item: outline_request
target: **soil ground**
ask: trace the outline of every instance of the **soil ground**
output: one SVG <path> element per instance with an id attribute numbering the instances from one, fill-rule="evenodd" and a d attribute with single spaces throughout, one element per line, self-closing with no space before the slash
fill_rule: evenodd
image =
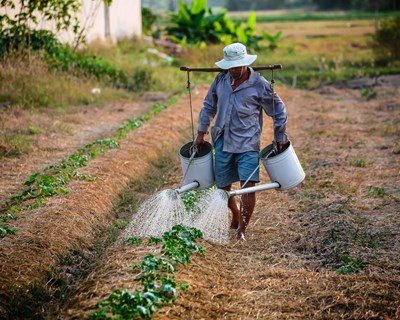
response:
<path id="1" fill-rule="evenodd" d="M 175 304 L 164 307 L 155 315 L 155 319 L 400 319 L 400 223 L 398 217 L 400 210 L 400 154 L 399 133 L 400 114 L 399 87 L 392 83 L 377 84 L 368 91 L 377 93 L 366 97 L 362 90 L 343 87 L 326 86 L 314 91 L 307 91 L 278 87 L 277 91 L 286 104 L 289 117 L 288 134 L 307 176 L 302 185 L 284 192 L 264 191 L 257 194 L 257 205 L 246 235 L 247 242 L 238 242 L 232 238 L 228 245 L 219 245 L 203 240 L 199 241 L 207 250 L 206 256 L 194 256 L 192 264 L 176 273 L 180 281 L 191 284 L 188 291 L 180 295 Z M 87 172 L 99 178 L 95 181 L 74 181 L 69 187 L 70 194 L 50 199 L 47 207 L 22 213 L 18 220 L 9 223 L 18 229 L 18 234 L 0 240 L 1 283 L 0 294 L 0 318 L 9 319 L 21 318 L 82 319 L 95 310 L 95 302 L 104 301 L 114 289 L 133 289 L 135 273 L 130 266 L 149 252 L 146 245 L 136 246 L 113 243 L 100 255 L 94 249 L 108 227 L 125 214 L 117 211 L 122 195 L 133 191 L 131 182 L 139 180 L 146 184 L 146 174 L 163 161 L 170 162 L 162 188 L 176 188 L 181 177 L 177 151 L 191 136 L 188 97 L 182 96 L 179 101 L 130 134 L 122 141 L 119 149 L 110 150 L 89 164 Z M 1 160 L 0 195 L 6 199 L 23 189 L 23 183 L 30 174 L 50 163 L 56 162 L 86 143 L 106 136 L 123 121 L 146 110 L 150 104 L 140 102 L 130 105 L 112 105 L 75 112 L 71 119 L 71 131 L 42 136 L 35 152 L 19 158 L 5 158 Z M 208 87 L 199 87 L 192 91 L 196 115 Z M 272 138 L 271 121 L 265 121 L 262 145 L 268 145 Z M 59 281 L 67 286 L 65 298 L 56 297 L 50 305 L 53 293 L 61 294 Z M 262 171 L 262 182 L 269 182 L 266 173 Z M 16 310 L 25 310 L 24 316 L 16 315 Z M 136 211 L 129 206 L 129 213 Z"/>

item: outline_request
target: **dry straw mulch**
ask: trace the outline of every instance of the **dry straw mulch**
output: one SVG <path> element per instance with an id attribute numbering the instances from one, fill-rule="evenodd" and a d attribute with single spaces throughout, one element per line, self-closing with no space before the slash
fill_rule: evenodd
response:
<path id="1" fill-rule="evenodd" d="M 400 253 L 398 249 L 400 240 L 399 205 L 399 134 L 398 123 L 400 106 L 397 98 L 400 89 L 391 87 L 377 87 L 379 97 L 370 101 L 363 98 L 358 90 L 343 90 L 327 87 L 315 92 L 279 88 L 279 92 L 287 105 L 289 115 L 288 134 L 307 173 L 306 181 L 299 187 L 285 192 L 267 191 L 257 194 L 258 202 L 244 243 L 233 240 L 226 246 L 200 241 L 207 251 L 206 257 L 194 256 L 192 264 L 176 273 L 176 280 L 191 284 L 188 291 L 180 296 L 175 304 L 163 308 L 155 315 L 157 319 L 400 319 Z M 107 224 L 111 217 L 111 210 L 128 181 L 146 170 L 150 161 L 155 161 L 165 150 L 178 149 L 182 142 L 181 137 L 188 132 L 188 100 L 182 99 L 177 105 L 167 110 L 140 129 L 131 133 L 118 150 L 113 150 L 90 164 L 89 173 L 100 177 L 97 182 L 76 182 L 71 187 L 72 192 L 68 197 L 53 199 L 49 207 L 29 215 L 17 222 L 21 231 L 17 237 L 6 238 L 0 252 L 2 276 L 7 276 L 0 297 L 10 298 L 10 289 L 14 284 L 23 285 L 35 283 L 45 284 L 49 267 L 53 266 L 73 248 L 79 250 L 90 247 L 95 238 L 95 230 Z M 113 244 L 85 280 L 73 290 L 58 319 L 82 319 L 95 310 L 96 302 L 102 301 L 116 288 L 133 290 L 135 272 L 130 266 L 154 249 L 144 245 L 138 246 Z M 354 274 L 345 275 L 336 271 L 345 266 L 343 257 L 349 257 L 353 263 L 363 261 Z M 267 119 L 263 140 L 265 145 L 270 143 L 272 134 Z M 174 187 L 179 181 L 179 169 L 175 169 L 167 187 Z M 200 106 L 205 92 L 204 88 L 195 98 L 194 106 Z M 383 187 L 388 194 L 380 197 L 373 193 L 375 187 Z M 364 166 L 357 166 L 361 159 L 366 161 Z M 267 175 L 263 172 L 262 181 L 267 182 Z"/>
<path id="2" fill-rule="evenodd" d="M 176 273 L 176 281 L 190 284 L 188 291 L 180 296 L 175 304 L 166 306 L 155 315 L 156 319 L 400 319 L 400 225 L 397 215 L 399 211 L 399 158 L 398 131 L 393 130 L 398 123 L 400 106 L 394 96 L 399 89 L 378 87 L 380 99 L 369 101 L 363 98 L 358 90 L 341 90 L 327 87 L 318 92 L 282 89 L 281 94 L 287 104 L 290 119 L 288 132 L 296 151 L 306 170 L 307 178 L 301 187 L 284 192 L 268 191 L 257 193 L 258 202 L 246 237 L 248 242 L 237 242 L 232 238 L 228 245 L 223 246 L 201 241 L 207 252 L 205 257 L 195 256 L 192 263 Z M 146 251 L 144 246 L 121 245 L 110 248 L 95 270 L 78 286 L 61 314 L 61 319 L 81 319 L 96 310 L 95 303 L 105 300 L 114 289 L 134 290 L 135 284 L 132 280 L 135 274 L 130 265 L 139 261 Z M 384 187 L 389 193 L 383 197 L 373 195 L 369 186 Z M 271 132 L 266 123 L 263 141 L 270 143 Z M 353 274 L 340 274 L 341 267 L 354 267 Z M 386 124 L 392 124 L 391 135 L 382 131 Z M 366 160 L 366 166 L 354 165 L 356 159 Z M 178 176 L 170 180 L 171 186 L 180 181 Z M 262 172 L 262 182 L 268 182 L 267 174 Z M 344 257 L 352 259 L 346 265 Z"/>

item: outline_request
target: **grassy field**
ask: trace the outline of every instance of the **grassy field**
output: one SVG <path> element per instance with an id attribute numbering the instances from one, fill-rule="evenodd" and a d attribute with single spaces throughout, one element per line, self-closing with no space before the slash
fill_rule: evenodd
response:
<path id="1" fill-rule="evenodd" d="M 318 12 L 301 9 L 295 9 L 291 10 L 279 10 L 261 11 L 257 11 L 258 21 L 261 22 L 270 22 L 293 21 L 326 21 L 345 20 L 368 19 L 373 19 L 377 15 L 373 12 L 354 12 L 338 11 Z M 229 16 L 235 21 L 245 21 L 248 14 L 248 12 L 228 12 Z M 384 18 L 398 16 L 400 12 L 379 12 L 377 17 Z"/>
<path id="2" fill-rule="evenodd" d="M 277 50 L 271 51 L 267 49 L 269 42 L 263 41 L 264 48 L 257 52 L 259 57 L 254 65 L 281 63 L 284 68 L 277 76 L 279 81 L 286 85 L 307 89 L 312 89 L 319 86 L 323 83 L 367 76 L 378 76 L 382 74 L 392 74 L 400 72 L 400 61 L 392 62 L 385 59 L 375 51 L 373 38 L 375 31 L 375 21 L 373 17 L 367 18 L 340 19 L 333 15 L 331 20 L 307 20 L 291 21 L 283 16 L 281 21 L 264 22 L 266 16 L 260 15 L 257 19 L 257 33 L 264 31 L 272 35 L 282 31 Z M 182 65 L 188 65 L 193 67 L 208 66 L 214 66 L 214 62 L 221 59 L 221 52 L 224 45 L 212 45 L 201 48 L 184 48 L 181 54 L 173 56 L 173 61 L 169 64 L 160 60 L 155 56 L 149 55 L 146 48 L 142 46 L 142 51 L 134 53 L 134 50 L 109 54 L 98 50 L 98 54 L 106 54 L 112 59 L 118 64 L 122 61 L 132 61 L 149 63 L 148 58 L 156 65 L 152 67 L 155 80 L 153 86 L 154 90 L 166 90 L 175 91 L 181 89 L 186 76 L 176 68 Z M 209 83 L 213 78 L 213 74 L 196 74 L 195 81 L 202 83 Z M 162 81 L 165 74 L 169 74 L 169 82 Z M 135 55 L 140 54 L 134 58 L 128 58 L 123 55 Z M 162 51 L 162 47 L 157 49 Z"/>
<path id="3" fill-rule="evenodd" d="M 278 49 L 273 52 L 261 56 L 260 62 L 269 61 L 284 64 L 284 69 L 281 73 L 283 82 L 288 85 L 294 85 L 293 79 L 297 77 L 296 86 L 303 88 L 314 88 L 325 82 L 367 76 L 374 76 L 384 73 L 398 72 L 398 66 L 386 66 L 382 68 L 375 66 L 372 45 L 372 38 L 374 31 L 374 20 L 322 21 L 282 22 L 258 23 L 259 29 L 274 34 L 282 30 L 282 37 Z"/>

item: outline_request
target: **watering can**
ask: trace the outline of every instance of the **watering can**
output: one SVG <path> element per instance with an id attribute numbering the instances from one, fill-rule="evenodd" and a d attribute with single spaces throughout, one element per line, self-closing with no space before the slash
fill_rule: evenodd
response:
<path id="1" fill-rule="evenodd" d="M 275 189 L 279 191 L 287 190 L 295 187 L 303 181 L 305 177 L 305 173 L 299 161 L 290 141 L 289 142 L 289 146 L 282 152 L 278 154 L 275 144 L 271 144 L 264 148 L 260 153 L 260 158 L 269 176 L 272 183 L 246 188 L 242 188 L 237 190 L 227 191 L 230 197 L 264 190 Z"/>
<path id="2" fill-rule="evenodd" d="M 271 144 L 264 148 L 260 153 L 260 159 L 266 170 L 272 182 L 252 187 L 228 191 L 229 197 L 272 189 L 276 189 L 279 191 L 287 190 L 295 187 L 301 183 L 305 177 L 305 173 L 299 161 L 290 141 L 288 146 L 283 152 L 278 153 L 276 149 L 275 144 Z M 197 189 L 202 190 L 211 187 L 214 183 L 214 176 L 212 146 L 209 142 L 205 142 L 200 151 L 193 149 L 193 143 L 189 142 L 182 147 L 179 152 L 180 156 L 182 169 L 184 174 L 181 184 L 185 182 L 185 185 L 179 187 L 176 191 L 182 193 L 192 189 Z"/>
<path id="3" fill-rule="evenodd" d="M 193 146 L 193 142 L 189 142 L 181 147 L 179 153 L 183 175 L 179 188 L 175 190 L 180 194 L 187 191 L 193 189 L 203 190 L 211 187 L 214 183 L 214 167 L 213 160 L 212 145 L 208 142 L 204 142 L 204 143 L 199 151 Z"/>

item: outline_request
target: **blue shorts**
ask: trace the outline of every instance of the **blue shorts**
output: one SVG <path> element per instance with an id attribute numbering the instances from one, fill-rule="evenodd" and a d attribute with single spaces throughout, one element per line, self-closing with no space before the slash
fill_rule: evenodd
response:
<path id="1" fill-rule="evenodd" d="M 220 136 L 214 144 L 215 154 L 215 178 L 217 187 L 222 188 L 228 186 L 237 181 L 246 181 L 255 170 L 256 170 L 249 181 L 255 182 L 259 182 L 259 169 L 257 168 L 259 164 L 259 151 L 250 151 L 242 153 L 232 153 L 223 151 L 223 136 Z"/>

